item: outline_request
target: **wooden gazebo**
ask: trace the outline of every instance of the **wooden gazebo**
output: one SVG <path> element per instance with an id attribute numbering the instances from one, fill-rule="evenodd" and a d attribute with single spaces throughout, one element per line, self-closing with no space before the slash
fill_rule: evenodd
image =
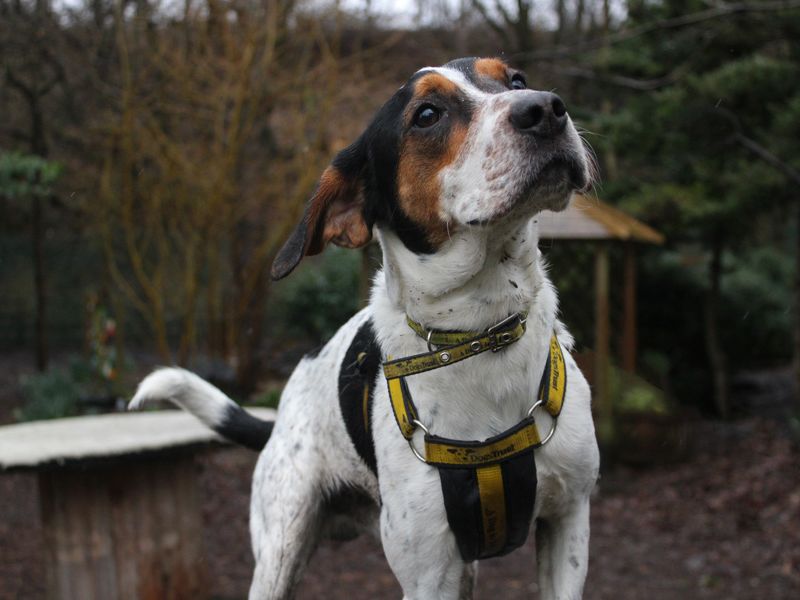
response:
<path id="1" fill-rule="evenodd" d="M 636 368 L 637 335 L 636 330 L 636 249 L 639 244 L 663 244 L 664 236 L 652 228 L 620 210 L 609 205 L 594 197 L 576 195 L 567 209 L 561 212 L 546 211 L 538 217 L 540 239 L 589 242 L 595 245 L 594 275 L 595 297 L 595 338 L 593 380 L 594 401 L 598 417 L 598 432 L 602 442 L 610 439 L 612 427 L 612 410 L 609 389 L 610 318 L 609 301 L 609 242 L 621 243 L 624 249 L 623 288 L 623 312 L 621 365 L 626 371 L 634 372 Z"/>

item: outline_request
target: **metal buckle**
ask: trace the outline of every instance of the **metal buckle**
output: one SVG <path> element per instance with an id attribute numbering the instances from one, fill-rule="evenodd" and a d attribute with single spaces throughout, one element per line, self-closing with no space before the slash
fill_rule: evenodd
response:
<path id="1" fill-rule="evenodd" d="M 420 454 L 415 447 L 413 443 L 413 436 L 407 440 L 412 452 L 417 459 L 426 464 L 427 464 L 425 457 Z M 416 419 L 412 419 L 411 423 L 422 430 L 427 435 L 429 435 L 429 431 L 421 422 Z"/>
<path id="2" fill-rule="evenodd" d="M 554 434 L 556 430 L 558 421 L 558 417 L 553 417 L 551 414 L 552 423 L 551 428 L 546 437 L 540 442 L 540 446 L 544 446 L 551 439 Z M 532 405 L 528 411 L 526 416 L 529 418 L 533 418 L 533 414 L 536 409 L 544 405 L 544 400 L 539 399 Z"/>
<path id="3" fill-rule="evenodd" d="M 492 326 L 486 331 L 490 339 L 490 344 L 492 347 L 492 352 L 497 352 L 503 349 L 512 342 L 512 333 L 509 331 L 501 333 L 499 336 L 494 333 L 495 331 L 504 327 L 517 320 L 524 323 L 518 313 L 515 313 Z"/>
<path id="4" fill-rule="evenodd" d="M 432 336 L 433 330 L 428 330 L 426 338 L 427 347 L 429 352 L 434 352 L 433 344 L 430 342 Z"/>

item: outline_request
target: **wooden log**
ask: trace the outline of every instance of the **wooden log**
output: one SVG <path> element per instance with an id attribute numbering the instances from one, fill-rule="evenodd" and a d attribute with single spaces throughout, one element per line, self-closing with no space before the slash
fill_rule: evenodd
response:
<path id="1" fill-rule="evenodd" d="M 622 365 L 623 369 L 630 373 L 635 373 L 636 369 L 637 341 L 637 331 L 636 324 L 637 320 L 636 291 L 636 250 L 633 242 L 627 241 L 624 247 L 624 281 L 623 292 Z"/>
<path id="2" fill-rule="evenodd" d="M 203 574 L 202 531 L 199 493 L 197 487 L 194 460 L 188 455 L 171 453 L 167 455 L 116 461 L 98 465 L 46 470 L 39 473 L 42 517 L 46 538 L 49 598 L 61 600 L 137 600 L 200 599 L 208 596 Z"/>
<path id="3" fill-rule="evenodd" d="M 597 432 L 601 447 L 609 448 L 613 440 L 613 411 L 610 390 L 609 356 L 610 352 L 610 320 L 609 297 L 609 257 L 607 244 L 600 242 L 596 245 L 595 256 L 595 355 L 593 401 L 598 418 Z"/>

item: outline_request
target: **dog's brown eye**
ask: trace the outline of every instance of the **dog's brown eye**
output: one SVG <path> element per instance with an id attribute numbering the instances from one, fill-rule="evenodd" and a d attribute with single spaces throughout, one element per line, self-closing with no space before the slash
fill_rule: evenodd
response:
<path id="1" fill-rule="evenodd" d="M 527 85 L 524 77 L 518 74 L 514 74 L 511 79 L 511 89 L 517 90 L 526 89 Z"/>
<path id="2" fill-rule="evenodd" d="M 424 128 L 432 126 L 440 120 L 441 112 L 437 108 L 431 105 L 423 105 L 416 112 L 413 123 L 415 127 Z"/>

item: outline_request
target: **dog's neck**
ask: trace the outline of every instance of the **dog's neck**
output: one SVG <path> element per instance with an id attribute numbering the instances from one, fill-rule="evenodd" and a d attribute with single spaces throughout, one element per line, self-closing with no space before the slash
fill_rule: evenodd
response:
<path id="1" fill-rule="evenodd" d="M 557 321 L 557 299 L 539 257 L 535 221 L 504 232 L 493 230 L 472 230 L 454 235 L 447 245 L 428 257 L 411 254 L 392 233 L 379 232 L 384 255 L 384 270 L 376 276 L 371 305 L 376 335 L 386 358 L 409 356 L 426 351 L 425 342 L 406 324 L 406 315 L 428 328 L 442 330 L 481 331 L 517 312 L 528 311 L 527 332 L 519 341 L 500 353 L 483 353 L 481 358 L 410 378 L 409 384 L 418 409 L 437 434 L 458 439 L 485 439 L 519 422 L 534 397 L 544 368 L 550 336 L 561 329 Z"/>
<path id="2" fill-rule="evenodd" d="M 378 231 L 383 251 L 385 291 L 392 306 L 429 329 L 448 330 L 483 330 L 514 313 L 529 310 L 546 281 L 539 258 L 537 226 L 534 220 L 520 224 L 470 229 L 456 233 L 433 255 L 415 254 L 409 251 L 392 232 Z"/>

